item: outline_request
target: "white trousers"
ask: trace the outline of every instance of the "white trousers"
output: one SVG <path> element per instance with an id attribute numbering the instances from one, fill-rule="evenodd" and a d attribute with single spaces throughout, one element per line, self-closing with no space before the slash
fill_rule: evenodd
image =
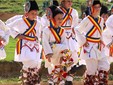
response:
<path id="1" fill-rule="evenodd" d="M 89 75 L 95 75 L 96 72 L 101 70 L 108 71 L 110 68 L 110 63 L 109 63 L 107 58 L 105 57 L 103 57 L 103 58 L 99 60 L 93 59 L 87 59 L 86 62 L 86 66 L 87 72 L 85 72 Z"/>
<path id="2" fill-rule="evenodd" d="M 26 61 L 22 62 L 23 66 L 23 69 L 26 70 L 29 68 L 36 68 L 34 67 L 40 68 L 41 66 L 41 60 L 39 61 Z"/>

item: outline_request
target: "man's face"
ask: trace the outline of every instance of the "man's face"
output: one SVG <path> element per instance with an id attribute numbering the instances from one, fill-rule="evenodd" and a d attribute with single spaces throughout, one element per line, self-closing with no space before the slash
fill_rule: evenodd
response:
<path id="1" fill-rule="evenodd" d="M 63 3 L 63 4 L 65 8 L 70 8 L 71 7 L 73 2 L 71 1 L 73 0 L 64 0 Z"/>
<path id="2" fill-rule="evenodd" d="M 37 14 L 37 10 L 31 10 L 31 11 L 27 13 L 27 17 L 31 20 L 35 20 L 37 16 L 38 12 Z"/>
<path id="3" fill-rule="evenodd" d="M 93 6 L 93 13 L 95 14 L 99 14 L 101 9 L 101 8 L 100 4 L 97 4 Z"/>

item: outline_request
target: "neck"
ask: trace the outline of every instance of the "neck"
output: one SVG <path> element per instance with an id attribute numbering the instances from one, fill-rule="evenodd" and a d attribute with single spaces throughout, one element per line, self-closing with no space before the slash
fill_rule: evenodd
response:
<path id="1" fill-rule="evenodd" d="M 35 21 L 30 19 L 28 18 L 26 18 L 30 21 Z"/>
<path id="2" fill-rule="evenodd" d="M 56 28 L 60 27 L 56 25 L 55 28 Z"/>
<path id="3" fill-rule="evenodd" d="M 98 18 L 98 15 L 93 14 L 91 15 L 95 18 Z"/>

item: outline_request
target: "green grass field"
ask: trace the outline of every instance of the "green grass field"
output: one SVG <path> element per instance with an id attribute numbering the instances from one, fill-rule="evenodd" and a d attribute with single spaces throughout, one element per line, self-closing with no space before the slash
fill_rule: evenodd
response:
<path id="1" fill-rule="evenodd" d="M 11 36 L 8 44 L 5 48 L 7 56 L 5 60 L 10 61 L 14 60 L 14 53 L 16 44 L 16 40 L 14 40 Z"/>
<path id="2" fill-rule="evenodd" d="M 0 0 L 0 12 L 9 12 L 16 13 L 14 12 L 19 13 L 23 13 L 23 6 L 25 2 L 25 1 L 29 1 L 27 0 Z M 73 7 L 78 10 L 79 14 L 81 9 L 81 4 L 82 6 L 86 6 L 86 0 L 73 0 L 74 4 L 73 2 Z M 36 0 L 39 6 L 41 12 L 42 10 L 43 12 L 42 5 L 43 7 L 43 2 L 48 1 L 52 1 L 50 0 Z M 103 1 L 101 2 L 105 4 L 110 8 L 111 7 L 112 3 L 105 2 L 108 0 L 100 0 Z"/>

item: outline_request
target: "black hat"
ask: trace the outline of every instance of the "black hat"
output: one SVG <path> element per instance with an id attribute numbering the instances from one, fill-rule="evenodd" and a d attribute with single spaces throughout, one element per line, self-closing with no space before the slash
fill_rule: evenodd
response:
<path id="1" fill-rule="evenodd" d="M 59 4 L 57 0 L 53 0 L 53 5 L 58 6 L 59 6 Z"/>
<path id="2" fill-rule="evenodd" d="M 53 18 L 58 14 L 63 14 L 63 12 L 58 8 L 54 5 L 53 5 L 48 8 L 47 9 L 47 14 L 48 12 L 47 17 Z"/>
<path id="3" fill-rule="evenodd" d="M 100 16 L 103 14 L 107 14 L 108 12 L 108 8 L 105 6 L 103 4 L 100 12 Z"/>
<path id="4" fill-rule="evenodd" d="M 95 4 L 100 4 L 101 7 L 101 3 L 100 0 L 94 0 L 92 6 L 97 5 Z"/>
<path id="5" fill-rule="evenodd" d="M 35 0 L 31 0 L 33 1 L 29 1 L 25 3 L 25 9 L 24 7 L 25 12 L 28 12 L 32 10 L 39 10 L 38 4 L 37 4 Z"/>

